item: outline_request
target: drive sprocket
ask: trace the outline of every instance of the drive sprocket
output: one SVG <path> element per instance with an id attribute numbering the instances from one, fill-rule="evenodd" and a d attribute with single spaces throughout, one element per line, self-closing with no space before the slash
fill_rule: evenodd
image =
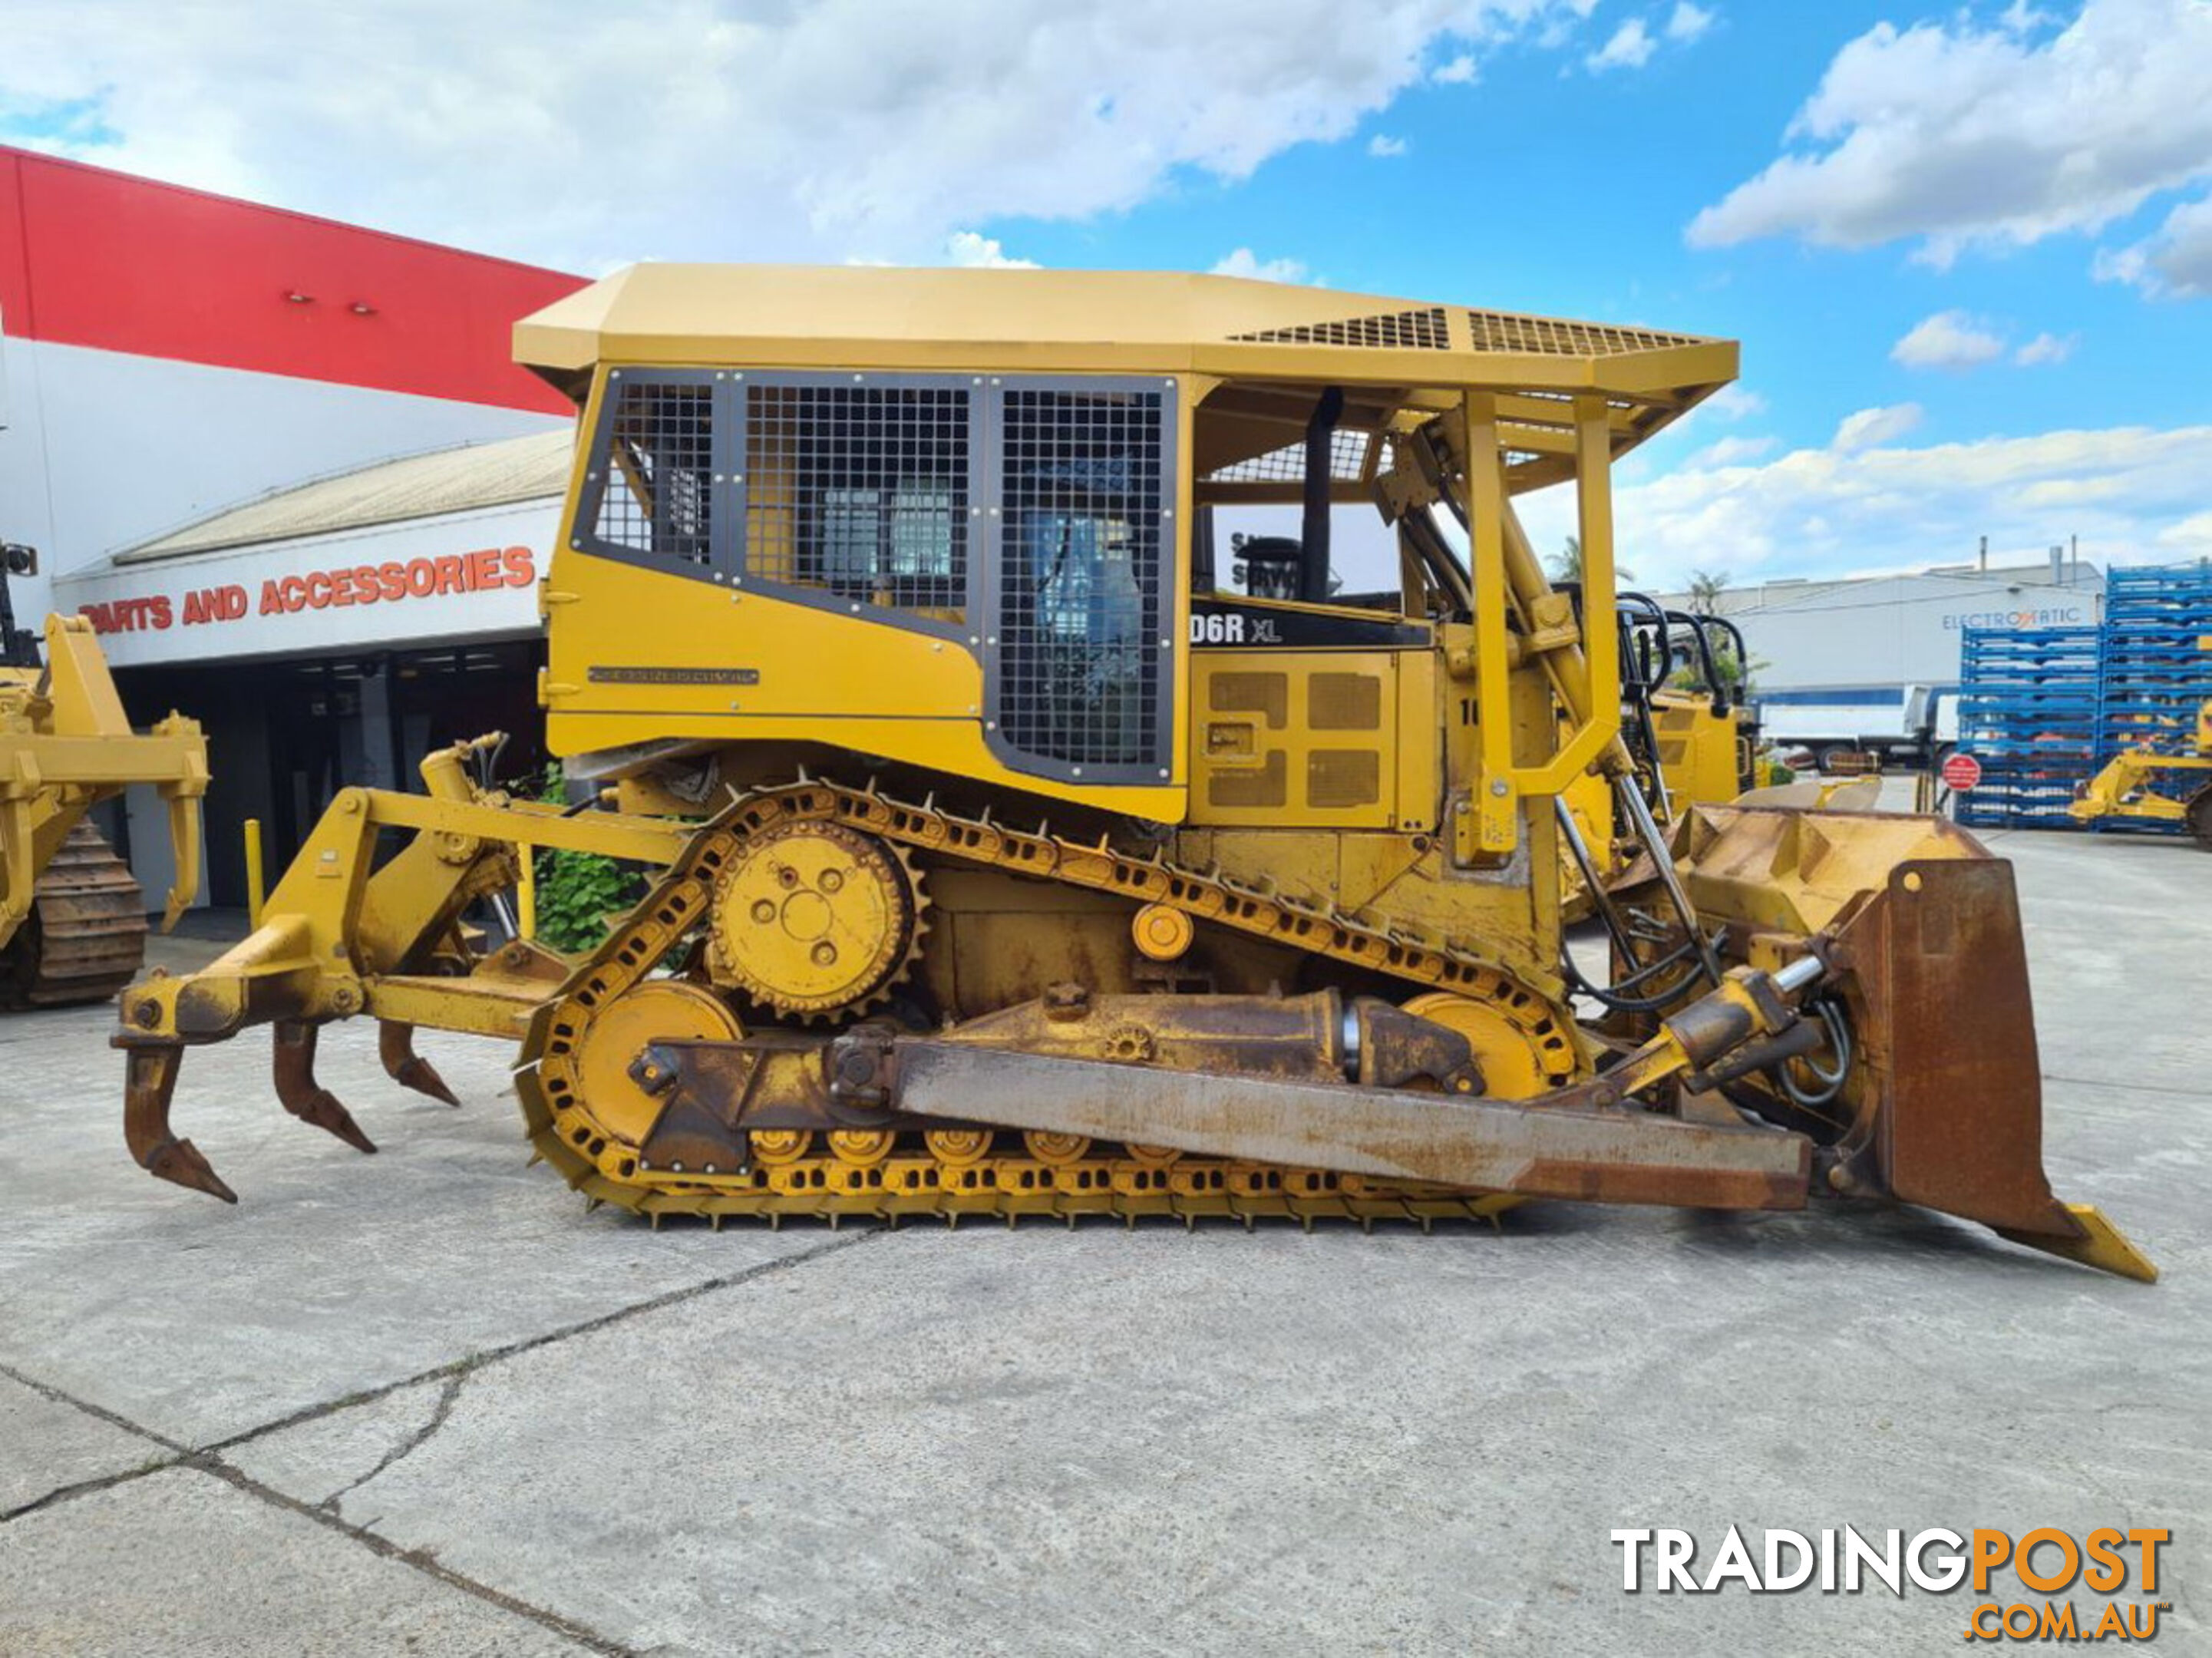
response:
<path id="1" fill-rule="evenodd" d="M 921 876 L 902 848 L 857 829 L 830 822 L 804 820 L 781 823 L 743 841 L 716 883 L 711 922 L 710 973 L 767 1011 L 811 1017 L 858 1014 L 882 1000 L 903 980 L 920 953 L 928 905 Z"/>

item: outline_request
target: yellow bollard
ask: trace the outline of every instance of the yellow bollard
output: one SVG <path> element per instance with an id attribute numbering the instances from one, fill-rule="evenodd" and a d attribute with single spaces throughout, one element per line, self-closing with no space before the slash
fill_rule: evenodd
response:
<path id="1" fill-rule="evenodd" d="M 534 939 L 536 930 L 536 895 L 535 847 L 522 846 L 517 848 L 520 859 L 520 870 L 518 885 L 518 926 L 520 937 L 525 939 Z"/>
<path id="2" fill-rule="evenodd" d="M 256 931 L 260 927 L 265 898 L 261 825 L 258 819 L 247 818 L 243 825 L 247 904 L 250 928 Z"/>

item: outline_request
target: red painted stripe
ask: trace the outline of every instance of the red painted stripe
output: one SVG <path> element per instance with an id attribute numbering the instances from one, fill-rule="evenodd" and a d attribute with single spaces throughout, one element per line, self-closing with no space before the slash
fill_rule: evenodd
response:
<path id="1" fill-rule="evenodd" d="M 511 325 L 517 319 L 586 284 L 580 277 L 162 184 L 0 145 L 0 323 L 9 336 L 515 409 L 568 414 L 574 405 L 511 361 Z"/>

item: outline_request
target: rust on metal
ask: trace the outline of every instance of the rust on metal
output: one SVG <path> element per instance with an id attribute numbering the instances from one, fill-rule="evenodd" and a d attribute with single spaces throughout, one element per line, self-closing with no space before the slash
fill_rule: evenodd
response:
<path id="1" fill-rule="evenodd" d="M 387 1075 L 404 1087 L 458 1108 L 460 1102 L 433 1066 L 413 1051 L 413 1025 L 386 1018 L 379 1022 L 379 1056 Z"/>
<path id="2" fill-rule="evenodd" d="M 169 1123 L 169 1113 L 182 1050 L 179 1044 L 169 1042 L 126 1044 L 118 1038 L 126 1054 L 125 1139 L 131 1152 L 140 1166 L 158 1178 L 208 1193 L 232 1205 L 239 1201 L 234 1192 L 216 1175 L 210 1164 L 189 1139 L 178 1139 Z"/>
<path id="3" fill-rule="evenodd" d="M 2084 1236 L 2082 1226 L 2054 1197 L 2042 1166 L 2040 1067 L 2030 999 L 2026 952 L 2009 864 L 1992 859 L 1912 861 L 1897 866 L 1881 897 L 1861 911 L 1845 932 L 1869 1005 L 1879 1049 L 1868 1056 L 1880 1086 L 1869 1145 L 1877 1188 L 1899 1199 L 2013 1231 L 2069 1241 Z"/>
<path id="4" fill-rule="evenodd" d="M 1007 1127 L 1167 1146 L 1206 1155 L 1540 1197 L 1754 1209 L 1802 1207 L 1810 1175 L 1810 1142 L 1778 1131 L 1695 1124 L 1641 1111 L 1594 1108 L 1577 1088 L 1530 1105 L 1277 1078 L 1154 1070 L 1133 1090 L 1125 1069 L 1109 1063 L 975 1048 L 957 1042 L 900 1038 L 896 1051 L 896 1102 L 907 1111 Z"/>
<path id="5" fill-rule="evenodd" d="M 289 1114 L 331 1134 L 364 1153 L 374 1153 L 377 1149 L 337 1098 L 317 1084 L 313 1072 L 319 1025 L 305 1020 L 281 1020 L 274 1025 L 274 1083 L 280 1102 Z"/>

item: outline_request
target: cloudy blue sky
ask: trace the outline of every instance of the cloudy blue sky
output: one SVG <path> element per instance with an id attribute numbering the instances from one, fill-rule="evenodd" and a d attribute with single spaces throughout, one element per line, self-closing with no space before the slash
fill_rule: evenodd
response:
<path id="1" fill-rule="evenodd" d="M 641 257 L 1218 269 L 1358 289 L 1728 334 L 1745 342 L 1741 387 L 1626 463 L 1621 480 L 1627 560 L 1650 585 L 1701 566 L 1758 577 L 1898 568 L 1969 557 L 1984 533 L 1998 552 L 2034 554 L 2075 534 L 2096 560 L 2172 560 L 2212 552 L 2212 0 L 1938 4 L 1768 0 L 652 0 L 617 7 L 553 0 L 395 0 L 380 6 L 83 0 L 67 7 L 1 5 L 0 137 L 126 169 L 562 267 L 594 272 Z M 1558 503 L 1529 503 L 1540 542 L 1566 527 Z"/>

